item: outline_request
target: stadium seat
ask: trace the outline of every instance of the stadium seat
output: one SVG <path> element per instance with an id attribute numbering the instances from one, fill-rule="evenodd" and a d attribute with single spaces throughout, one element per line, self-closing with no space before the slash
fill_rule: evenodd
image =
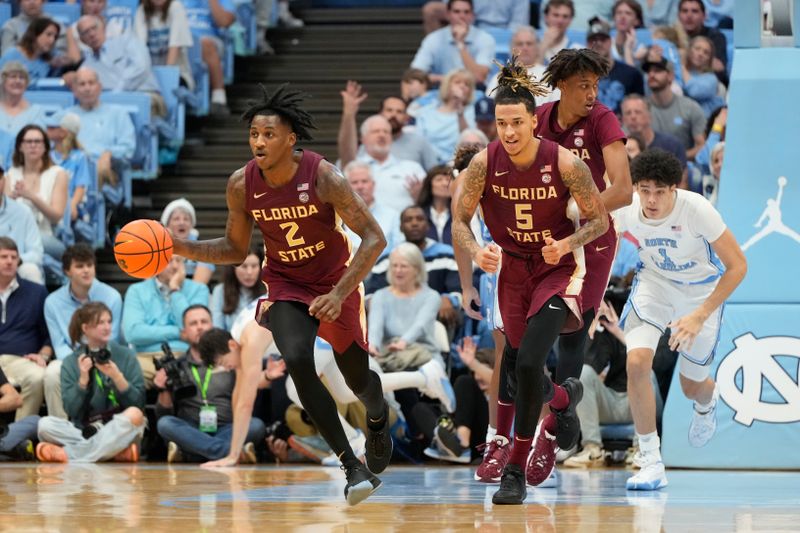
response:
<path id="1" fill-rule="evenodd" d="M 159 84 L 160 92 L 166 104 L 168 110 L 167 123 L 173 128 L 175 135 L 173 138 L 166 140 L 170 146 L 178 147 L 183 144 L 185 136 L 185 119 L 186 107 L 184 102 L 178 97 L 180 84 L 180 74 L 179 67 L 175 66 L 154 66 L 152 69 Z"/>
<path id="2" fill-rule="evenodd" d="M 45 14 L 61 24 L 65 27 L 69 27 L 80 18 L 80 5 L 76 3 L 48 2 L 43 5 L 43 11 Z"/>
<path id="3" fill-rule="evenodd" d="M 196 85 L 194 93 L 195 98 L 192 103 L 187 102 L 190 114 L 197 116 L 205 116 L 209 114 L 210 96 L 210 81 L 208 69 L 202 59 L 202 53 L 201 46 L 198 40 L 194 40 L 193 46 L 189 48 L 188 53 L 190 66 Z"/>
<path id="4" fill-rule="evenodd" d="M 0 2 L 0 26 L 6 22 L 7 20 L 11 18 L 11 7 L 10 3 L 6 2 Z"/>
<path id="5" fill-rule="evenodd" d="M 60 112 L 76 103 L 72 92 L 64 91 L 38 90 L 29 90 L 25 92 L 25 97 L 30 103 L 39 105 L 43 107 L 48 117 Z"/>

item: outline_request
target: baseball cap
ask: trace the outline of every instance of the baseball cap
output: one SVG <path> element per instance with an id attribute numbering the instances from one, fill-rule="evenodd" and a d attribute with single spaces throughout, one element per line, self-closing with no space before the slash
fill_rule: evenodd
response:
<path id="1" fill-rule="evenodd" d="M 663 57 L 656 61 L 647 61 L 641 64 L 641 70 L 648 73 L 650 69 L 655 68 L 672 72 L 674 71 L 674 67 L 673 63 Z"/>
<path id="2" fill-rule="evenodd" d="M 611 27 L 609 23 L 601 17 L 596 16 L 589 19 L 589 28 L 587 34 L 587 40 L 588 40 L 596 36 L 604 36 L 610 38 Z"/>
<path id="3" fill-rule="evenodd" d="M 488 97 L 484 97 L 475 102 L 475 121 L 495 121 L 495 104 L 494 100 Z"/>

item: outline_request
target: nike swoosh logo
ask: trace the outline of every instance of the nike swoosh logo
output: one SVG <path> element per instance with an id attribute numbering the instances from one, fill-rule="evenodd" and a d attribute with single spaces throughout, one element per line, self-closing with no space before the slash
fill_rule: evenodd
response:
<path id="1" fill-rule="evenodd" d="M 509 173 L 511 171 L 497 172 L 496 170 L 495 175 L 496 176 L 501 176 Z"/>
<path id="2" fill-rule="evenodd" d="M 553 304 L 549 304 L 548 307 L 551 309 L 556 310 L 560 310 L 560 308 L 559 307 L 555 307 L 551 305 Z"/>
<path id="3" fill-rule="evenodd" d="M 259 194 L 255 193 L 253 194 L 253 198 L 256 199 L 257 199 L 267 194 L 267 192 L 264 192 Z"/>
<path id="4" fill-rule="evenodd" d="M 600 246 L 596 247 L 596 252 L 600 252 L 608 248 L 609 248 L 609 246 L 599 247 Z"/>

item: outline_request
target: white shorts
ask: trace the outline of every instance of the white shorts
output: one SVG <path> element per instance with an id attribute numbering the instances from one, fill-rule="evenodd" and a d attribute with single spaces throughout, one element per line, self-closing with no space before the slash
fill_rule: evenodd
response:
<path id="1" fill-rule="evenodd" d="M 667 328 L 669 323 L 694 311 L 706 300 L 716 286 L 716 282 L 692 285 L 676 283 L 643 270 L 636 274 L 631 292 L 621 318 L 625 333 L 627 349 L 646 348 L 655 351 L 659 339 Z M 719 306 L 708 318 L 688 351 L 681 351 L 680 373 L 692 381 L 702 381 L 709 375 L 710 367 L 719 338 L 723 311 L 723 306 Z"/>

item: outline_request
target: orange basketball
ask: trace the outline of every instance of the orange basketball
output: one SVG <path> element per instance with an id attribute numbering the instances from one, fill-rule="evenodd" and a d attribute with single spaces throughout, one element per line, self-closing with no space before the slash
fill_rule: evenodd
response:
<path id="1" fill-rule="evenodd" d="M 173 244 L 171 236 L 158 221 L 139 219 L 125 225 L 116 236 L 114 247 L 115 259 L 122 270 L 132 277 L 143 279 L 151 278 L 162 272 L 167 266 L 171 259 L 173 251 Z"/>

